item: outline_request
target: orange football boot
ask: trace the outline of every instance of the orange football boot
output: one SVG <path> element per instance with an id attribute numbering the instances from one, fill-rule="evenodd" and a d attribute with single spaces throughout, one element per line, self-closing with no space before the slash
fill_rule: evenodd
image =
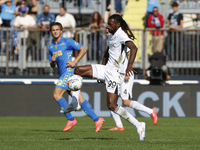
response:
<path id="1" fill-rule="evenodd" d="M 107 130 L 112 131 L 124 131 L 124 127 L 116 127 L 118 126 L 115 127 Z"/>
<path id="2" fill-rule="evenodd" d="M 156 125 L 158 121 L 158 117 L 157 114 L 156 109 L 153 108 L 152 111 L 153 109 L 153 113 L 151 114 L 150 115 L 154 124 L 155 125 Z"/>
<path id="3" fill-rule="evenodd" d="M 63 132 L 65 132 L 69 130 L 74 126 L 77 124 L 77 120 L 75 119 L 72 121 L 68 120 L 67 124 L 63 130 Z"/>
<path id="4" fill-rule="evenodd" d="M 95 122 L 96 129 L 95 132 L 99 132 L 100 131 L 103 124 L 104 120 L 103 118 L 99 118 L 99 120 Z"/>

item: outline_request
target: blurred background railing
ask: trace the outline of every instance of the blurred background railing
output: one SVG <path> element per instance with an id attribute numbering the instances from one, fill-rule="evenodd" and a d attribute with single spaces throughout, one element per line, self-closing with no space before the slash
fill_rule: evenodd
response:
<path id="1" fill-rule="evenodd" d="M 0 75 L 10 76 L 13 75 L 19 75 L 48 76 L 59 75 L 58 69 L 52 70 L 49 65 L 48 50 L 48 46 L 52 41 L 52 37 L 48 31 L 42 31 L 38 29 L 29 30 L 25 29 L 4 28 L 0 28 Z M 132 29 L 133 32 L 137 39 L 134 42 L 138 48 L 138 52 L 136 60 L 134 64 L 134 68 L 138 70 L 139 74 L 144 74 L 145 70 L 149 67 L 149 63 L 148 59 L 155 51 L 155 46 L 159 44 L 160 40 L 162 44 L 160 49 L 167 57 L 167 65 L 170 69 L 173 75 L 199 75 L 200 71 L 200 29 L 183 29 L 175 31 L 163 30 L 158 31 L 163 31 L 163 35 L 157 35 L 158 41 L 153 40 L 156 37 L 151 34 L 156 30 L 148 29 Z M 75 32 L 75 40 L 83 45 L 88 51 L 84 58 L 80 61 L 78 65 L 82 65 L 91 64 L 101 63 L 104 53 L 107 47 L 107 39 L 105 29 L 93 30 L 86 28 L 77 28 Z"/>

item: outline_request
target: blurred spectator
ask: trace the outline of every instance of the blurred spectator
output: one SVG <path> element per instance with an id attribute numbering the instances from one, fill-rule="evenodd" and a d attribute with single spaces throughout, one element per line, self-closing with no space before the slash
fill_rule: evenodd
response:
<path id="1" fill-rule="evenodd" d="M 30 15 L 28 15 L 28 7 L 20 7 L 20 11 L 21 15 L 16 17 L 15 22 L 14 20 L 14 25 L 16 28 L 23 29 L 30 29 L 35 28 L 36 24 L 36 22 L 32 16 Z M 18 38 L 18 42 L 22 42 L 19 44 L 26 45 L 27 45 L 27 51 L 30 45 L 31 45 L 31 41 L 30 37 L 33 35 L 29 34 L 29 31 L 28 30 L 24 30 L 22 31 L 18 31 L 17 38 Z M 23 38 L 27 39 L 27 41 L 25 40 L 27 43 L 23 43 L 24 40 L 22 40 Z M 27 52 L 27 56 L 28 56 L 28 52 Z"/>
<path id="2" fill-rule="evenodd" d="M 108 2 L 106 10 L 104 14 L 104 21 L 105 25 L 107 25 L 108 19 L 110 15 L 111 4 L 109 3 Z M 109 2 L 110 2 L 110 1 L 109 0 Z"/>
<path id="3" fill-rule="evenodd" d="M 75 28 L 76 24 L 76 22 L 74 16 L 68 13 L 67 12 L 66 8 L 62 7 L 60 8 L 60 12 L 59 14 L 56 18 L 56 22 L 60 22 L 62 25 L 64 29 L 68 29 L 68 31 L 64 31 L 63 33 L 63 37 L 68 38 L 74 38 L 74 34 L 73 29 Z"/>
<path id="4" fill-rule="evenodd" d="M 5 27 L 11 27 L 11 22 L 14 18 L 14 14 L 16 10 L 15 1 L 16 0 L 1 0 L 0 2 L 1 8 L 1 12 L 2 26 Z"/>
<path id="5" fill-rule="evenodd" d="M 34 16 L 34 18 L 36 14 L 37 16 L 38 4 L 38 0 L 20 0 L 22 1 L 18 2 L 17 9 L 17 15 L 20 15 L 20 9 L 19 11 L 20 7 L 26 7 L 24 6 L 28 7 L 28 14 Z"/>
<path id="6" fill-rule="evenodd" d="M 171 6 L 172 6 L 173 10 L 173 12 L 169 14 L 168 19 L 168 28 L 171 30 L 168 35 L 167 40 L 171 44 L 166 44 L 166 46 L 170 46 L 172 47 L 168 48 L 168 54 L 170 54 L 171 58 L 169 58 L 175 60 L 180 59 L 177 57 L 181 55 L 176 55 L 181 53 L 180 50 L 180 34 L 181 34 L 178 30 L 177 32 L 176 30 L 183 27 L 183 16 L 178 10 L 178 4 L 177 2 L 173 2 Z M 174 32 L 175 30 L 176 32 Z"/>
<path id="7" fill-rule="evenodd" d="M 103 22 L 101 15 L 100 16 L 99 12 L 95 12 L 92 14 L 92 18 L 90 24 L 90 28 L 93 29 L 99 29 L 103 27 L 104 20 Z"/>
<path id="8" fill-rule="evenodd" d="M 167 81 L 171 79 L 171 76 L 169 68 L 166 65 L 166 56 L 162 53 L 164 52 L 155 52 L 149 59 L 150 63 L 150 66 L 147 70 L 145 75 L 145 79 L 150 81 L 150 84 L 153 85 L 165 85 L 165 81 Z"/>
<path id="9" fill-rule="evenodd" d="M 28 28 L 35 28 L 36 22 L 32 16 L 28 15 L 28 8 L 26 7 L 20 7 L 20 11 L 22 15 L 21 16 L 17 16 L 14 22 L 14 26 L 17 28 L 23 29 Z M 22 38 L 23 37 L 27 38 L 28 36 L 28 32 L 26 32 L 24 37 L 24 35 L 18 36 Z"/>
<path id="10" fill-rule="evenodd" d="M 148 27 L 151 28 L 158 29 L 163 28 L 164 24 L 164 19 L 163 15 L 159 14 L 158 8 L 156 7 L 153 8 L 153 13 L 149 15 L 148 22 Z M 152 31 L 153 38 L 152 39 L 152 46 L 153 52 L 161 52 L 163 48 L 164 44 L 164 40 L 163 31 L 159 31 L 160 30 L 156 31 Z"/>
<path id="11" fill-rule="evenodd" d="M 85 6 L 89 8 L 92 8 L 93 6 L 93 1 L 91 0 L 81 0 L 81 7 L 85 7 Z"/>
<path id="12" fill-rule="evenodd" d="M 41 13 L 41 14 L 37 16 L 37 24 L 40 29 L 45 30 L 49 29 L 51 23 L 55 21 L 55 17 L 54 14 L 49 13 L 50 9 L 51 8 L 47 5 L 44 5 L 43 8 L 43 13 Z M 47 31 L 40 32 L 41 34 L 40 33 L 41 41 L 40 39 L 41 43 L 42 52 L 41 54 L 41 58 L 43 58 L 44 53 L 43 53 L 45 48 L 47 47 L 45 46 L 49 45 L 49 42 L 50 34 L 49 30 Z"/>
<path id="13" fill-rule="evenodd" d="M 182 28 L 183 26 L 183 16 L 178 10 L 178 3 L 176 2 L 174 2 L 172 3 L 173 13 L 170 13 L 168 17 L 168 28 L 174 30 L 179 29 L 177 28 Z"/>
<path id="14" fill-rule="evenodd" d="M 101 31 L 96 31 L 92 33 L 92 58 L 93 60 L 96 55 L 96 60 L 99 60 L 99 55 L 101 54 L 102 50 L 102 46 L 103 42 L 102 33 Z M 92 14 L 92 18 L 90 24 L 90 28 L 95 30 L 98 29 L 102 28 L 104 23 L 102 18 L 100 14 L 98 13 L 100 12 L 95 12 Z"/>
<path id="15" fill-rule="evenodd" d="M 121 15 L 122 9 L 122 5 L 121 0 L 115 0 L 115 6 L 116 14 L 117 14 Z"/>
<path id="16" fill-rule="evenodd" d="M 197 28 L 200 28 L 200 14 L 197 14 L 196 23 Z"/>
<path id="17" fill-rule="evenodd" d="M 0 28 L 2 24 L 2 20 L 0 16 Z"/>
<path id="18" fill-rule="evenodd" d="M 28 5 L 29 9 L 28 14 L 34 16 L 38 15 L 37 14 L 38 6 L 38 0 L 27 0 Z"/>
<path id="19" fill-rule="evenodd" d="M 107 25 L 108 19 L 111 14 L 111 1 L 110 0 L 106 0 L 106 10 L 104 14 L 104 21 L 105 25 Z M 120 15 L 121 15 L 122 9 L 122 4 L 121 0 L 115 0 L 115 12 L 113 13 Z"/>
<path id="20" fill-rule="evenodd" d="M 28 5 L 26 0 L 21 0 L 17 6 L 17 10 L 15 14 L 18 15 L 20 15 L 20 7 L 27 7 L 28 11 L 29 11 Z"/>
<path id="21" fill-rule="evenodd" d="M 55 17 L 54 14 L 49 13 L 50 9 L 51 8 L 47 5 L 44 5 L 43 10 L 43 14 L 42 12 L 39 16 L 38 14 L 37 21 L 38 27 L 42 29 L 49 29 L 50 23 L 51 23 L 55 21 Z"/>
<path id="22" fill-rule="evenodd" d="M 145 27 L 148 28 L 148 18 L 151 13 L 152 15 L 153 9 L 155 7 L 159 8 L 159 0 L 147 0 L 147 11 L 145 21 Z"/>

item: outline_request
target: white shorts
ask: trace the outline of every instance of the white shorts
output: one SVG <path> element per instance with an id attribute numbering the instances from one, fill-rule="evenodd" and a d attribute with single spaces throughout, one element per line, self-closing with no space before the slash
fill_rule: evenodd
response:
<path id="1" fill-rule="evenodd" d="M 120 93 L 120 86 L 123 81 L 122 79 L 124 79 L 124 76 L 117 72 L 117 71 L 109 69 L 104 65 L 100 65 L 98 64 L 96 65 L 92 65 L 93 73 L 93 78 L 102 79 L 100 80 L 105 80 L 106 86 L 106 88 L 107 92 L 112 93 L 119 95 Z"/>
<path id="2" fill-rule="evenodd" d="M 123 100 L 128 100 L 132 98 L 132 90 L 134 82 L 134 76 L 135 75 L 131 76 L 130 77 L 128 81 L 128 82 L 123 81 L 123 82 L 120 87 L 120 96 L 122 99 Z"/>

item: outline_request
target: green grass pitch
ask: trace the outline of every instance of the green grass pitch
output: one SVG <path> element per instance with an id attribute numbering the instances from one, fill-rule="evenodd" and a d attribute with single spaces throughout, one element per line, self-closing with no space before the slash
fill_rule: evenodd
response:
<path id="1" fill-rule="evenodd" d="M 144 141 L 140 141 L 135 127 L 130 124 L 122 119 L 126 131 L 108 131 L 108 129 L 115 126 L 114 122 L 112 118 L 106 118 L 101 131 L 99 133 L 95 133 L 95 125 L 93 121 L 88 117 L 76 118 L 78 122 L 70 131 L 66 132 L 62 132 L 67 120 L 63 117 L 0 117 L 0 150 L 71 150 L 97 150 L 95 149 L 104 150 L 130 150 L 134 149 L 139 150 L 180 150 L 200 150 L 200 118 L 159 118 L 158 125 L 153 125 L 153 124 L 150 118 L 136 118 L 141 121 L 145 121 L 147 125 L 146 132 L 146 137 Z"/>

